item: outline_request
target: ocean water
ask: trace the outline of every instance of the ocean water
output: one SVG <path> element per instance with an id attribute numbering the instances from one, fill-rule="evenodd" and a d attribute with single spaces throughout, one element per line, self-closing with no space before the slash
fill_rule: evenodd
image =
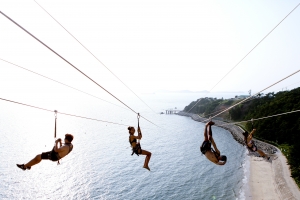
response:
<path id="1" fill-rule="evenodd" d="M 247 168 L 245 161 L 245 149 L 235 141 L 229 132 L 218 127 L 213 127 L 213 136 L 220 151 L 228 157 L 227 165 L 221 166 L 216 166 L 201 155 L 199 148 L 203 140 L 204 124 L 196 122 L 189 118 L 175 115 L 163 115 L 157 114 L 166 109 L 175 107 L 182 109 L 193 100 L 197 99 L 197 94 L 150 94 L 141 96 L 157 113 L 153 112 L 132 97 L 122 97 L 124 101 L 129 103 L 148 119 L 158 125 L 159 128 L 141 118 L 140 124 L 143 134 L 141 142 L 142 148 L 153 153 L 149 165 L 151 172 L 142 168 L 145 156 L 131 156 L 131 150 L 129 146 L 127 126 L 123 126 L 77 118 L 58 114 L 57 133 L 58 137 L 64 137 L 64 133 L 72 133 L 74 137 L 74 149 L 68 156 L 62 159 L 60 165 L 50 161 L 43 161 L 28 171 L 23 171 L 16 167 L 16 163 L 26 163 L 36 155 L 52 149 L 54 142 L 54 114 L 6 102 L 0 100 L 0 133 L 1 137 L 0 148 L 0 199 L 134 199 L 245 199 L 245 189 Z M 127 110 L 78 94 L 78 97 L 46 99 L 42 96 L 37 98 L 19 98 L 18 100 L 26 103 L 64 112 L 130 125 L 137 126 L 136 115 Z"/>

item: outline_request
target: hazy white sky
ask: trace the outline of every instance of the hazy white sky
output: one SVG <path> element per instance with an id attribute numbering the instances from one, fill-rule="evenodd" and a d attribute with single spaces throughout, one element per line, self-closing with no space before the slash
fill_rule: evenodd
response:
<path id="1" fill-rule="evenodd" d="M 153 0 L 149 1 L 137 0 L 132 1 L 114 0 L 97 0 L 67 1 L 57 0 L 45 1 L 37 0 L 49 12 L 89 49 L 109 68 L 122 80 L 137 93 L 147 93 L 162 89 L 169 90 L 190 90 L 194 91 L 209 90 L 281 20 L 300 2 L 295 0 L 283 1 L 274 0 L 228 1 Z M 299 69 L 300 57 L 300 6 L 268 37 L 229 75 L 212 91 L 247 91 L 251 89 L 256 92 Z M 129 91 L 73 39 L 33 1 L 24 0 L 20 1 L 8 0 L 0 0 L 0 10 L 9 16 L 98 82 L 117 96 L 121 93 Z M 99 96 L 105 95 L 96 86 L 51 52 L 0 14 L 0 58 L 4 59 Z M 36 95 L 45 93 L 65 92 L 60 86 L 0 61 L 0 94 L 17 93 L 32 93 Z M 270 90 L 281 90 L 284 86 L 290 89 L 300 86 L 300 73 Z"/>

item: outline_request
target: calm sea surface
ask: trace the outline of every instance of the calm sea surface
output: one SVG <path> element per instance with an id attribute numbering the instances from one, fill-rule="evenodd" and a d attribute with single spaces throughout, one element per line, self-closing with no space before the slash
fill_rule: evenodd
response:
<path id="1" fill-rule="evenodd" d="M 193 100 L 200 97 L 196 94 L 150 94 L 141 96 L 157 113 L 153 112 L 132 97 L 122 98 L 125 102 L 159 126 L 159 128 L 142 119 L 140 123 L 143 134 L 141 142 L 142 148 L 152 152 L 152 157 L 150 163 L 151 172 L 142 168 L 145 156 L 131 156 L 131 150 L 129 146 L 127 126 L 121 126 L 62 115 L 58 115 L 58 122 L 57 127 L 58 137 L 64 137 L 64 133 L 72 133 L 74 137 L 74 150 L 66 157 L 62 159 L 60 165 L 50 161 L 43 161 L 28 171 L 22 171 L 16 167 L 16 163 L 26 163 L 37 154 L 51 150 L 54 143 L 54 114 L 6 102 L 0 100 L 0 134 L 1 138 L 0 147 L 0 199 L 134 199 L 243 199 L 243 187 L 245 180 L 245 149 L 235 141 L 229 132 L 217 127 L 213 127 L 213 136 L 221 153 L 227 155 L 228 160 L 226 166 L 217 166 L 208 161 L 198 150 L 203 140 L 204 125 L 189 118 L 175 115 L 163 115 L 157 114 L 166 109 L 175 107 L 182 109 Z M 78 99 L 75 97 L 43 100 L 43 97 L 35 98 L 14 99 L 26 103 L 64 112 L 130 125 L 137 126 L 136 115 L 125 109 L 101 102 L 95 99 L 78 95 Z M 216 94 L 215 97 L 227 97 L 223 94 Z M 230 97 L 235 94 L 226 94 Z"/>

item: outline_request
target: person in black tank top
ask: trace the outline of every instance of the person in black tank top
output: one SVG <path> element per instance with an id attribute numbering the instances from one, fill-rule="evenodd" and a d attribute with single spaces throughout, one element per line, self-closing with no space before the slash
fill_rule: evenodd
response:
<path id="1" fill-rule="evenodd" d="M 142 136 L 141 131 L 139 126 L 138 129 L 138 136 L 136 136 L 134 135 L 135 131 L 135 128 L 133 127 L 128 127 L 129 133 L 129 142 L 132 148 L 132 156 L 133 154 L 142 155 L 146 155 L 146 156 L 143 168 L 145 168 L 149 170 L 150 172 L 150 169 L 148 165 L 149 162 L 152 154 L 150 154 L 152 153 L 142 149 L 139 142 L 136 140 L 141 140 Z"/>
<path id="2" fill-rule="evenodd" d="M 17 167 L 21 168 L 23 170 L 30 170 L 31 168 L 31 166 L 35 165 L 41 162 L 42 159 L 47 159 L 53 161 L 58 161 L 59 164 L 59 160 L 67 155 L 71 152 L 73 148 L 73 144 L 71 143 L 74 137 L 70 134 L 65 134 L 65 138 L 64 140 L 65 142 L 63 146 L 60 138 L 55 141 L 55 144 L 52 150 L 47 152 L 43 152 L 42 154 L 39 154 L 29 162 L 26 164 L 17 164 Z M 58 146 L 59 144 L 59 148 Z"/>

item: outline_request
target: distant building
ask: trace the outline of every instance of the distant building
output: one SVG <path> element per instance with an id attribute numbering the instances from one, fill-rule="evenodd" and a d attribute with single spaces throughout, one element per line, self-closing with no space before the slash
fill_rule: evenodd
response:
<path id="1" fill-rule="evenodd" d="M 250 95 L 238 95 L 240 96 L 235 96 L 236 99 L 244 99 L 250 97 Z"/>

